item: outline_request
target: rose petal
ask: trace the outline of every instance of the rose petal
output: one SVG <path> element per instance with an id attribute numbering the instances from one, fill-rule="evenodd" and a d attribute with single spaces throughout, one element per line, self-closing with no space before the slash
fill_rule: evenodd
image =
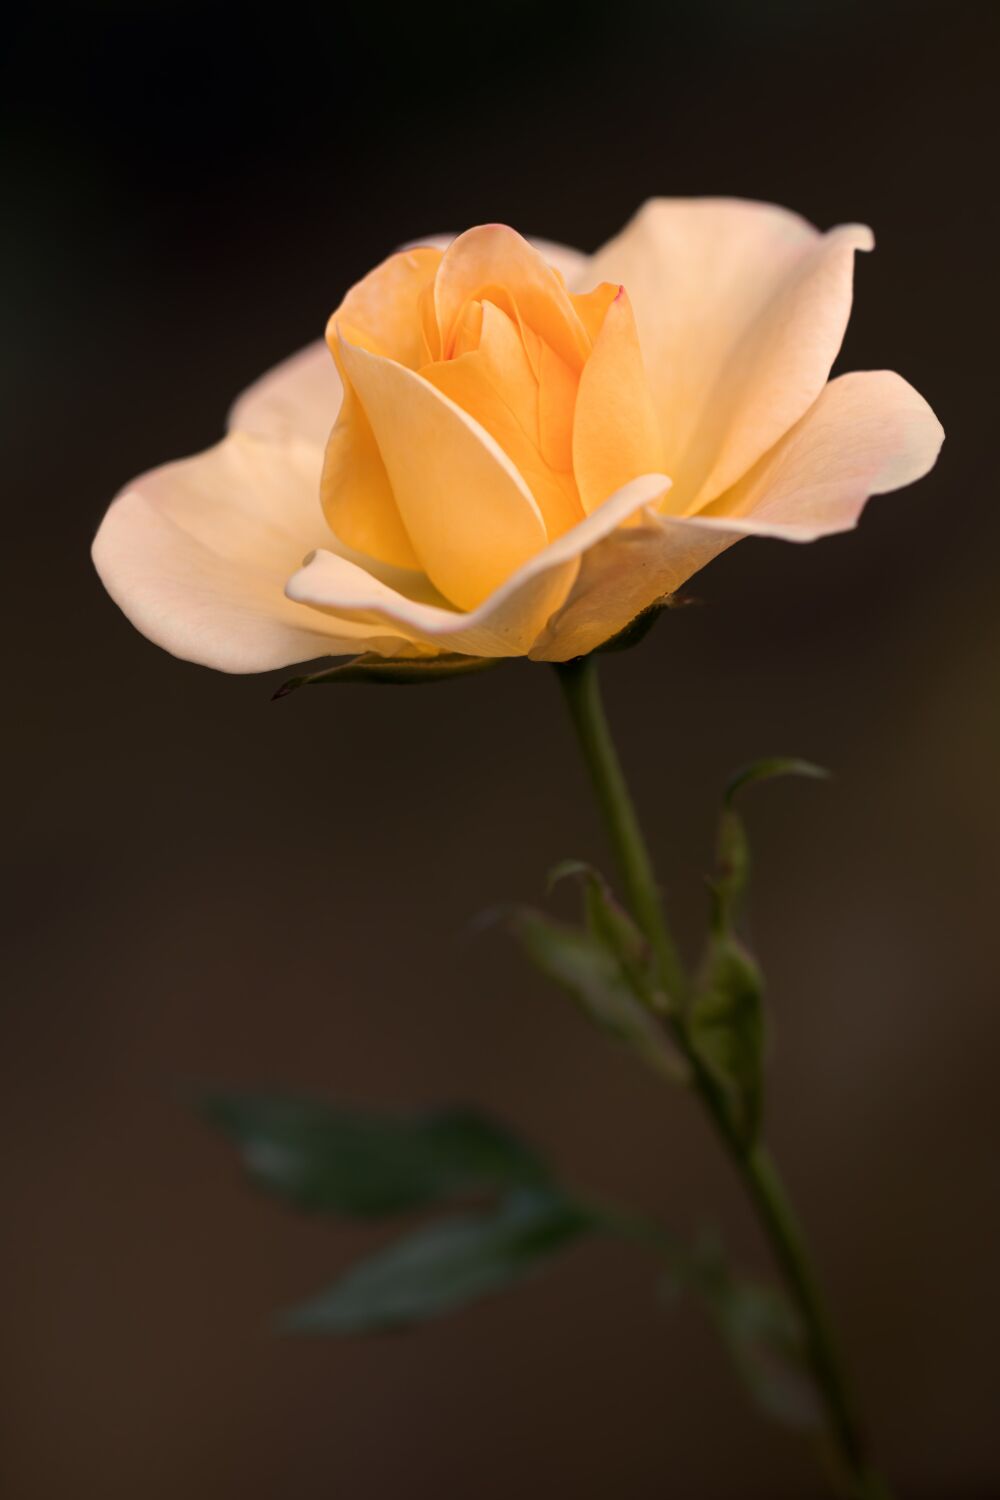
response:
<path id="1" fill-rule="evenodd" d="M 577 369 L 590 352 L 590 340 L 566 290 L 564 282 L 535 248 L 508 226 L 497 224 L 476 227 L 457 237 L 444 253 L 434 283 L 434 300 L 443 358 L 451 358 L 454 330 L 466 302 L 488 298 L 532 329 L 566 362 Z"/>
<path id="2" fill-rule="evenodd" d="M 371 650 L 391 654 L 405 645 L 397 632 L 376 631 L 291 602 L 284 594 L 285 579 L 312 547 L 331 544 L 316 498 L 320 450 L 311 442 L 290 439 L 279 445 L 237 431 L 206 453 L 158 468 L 134 481 L 109 507 L 93 544 L 93 562 L 110 595 L 141 633 L 176 656 L 224 671 L 242 673 L 268 670 L 322 655 Z"/>
<path id="3" fill-rule="evenodd" d="M 558 536 L 583 517 L 571 474 L 554 471 L 542 453 L 542 401 L 547 389 L 535 377 L 517 326 L 495 303 L 475 304 L 481 311 L 478 347 L 453 359 L 427 365 L 419 373 L 489 432 L 514 465 L 536 499 L 549 539 Z M 547 414 L 554 403 L 552 397 L 562 396 L 571 417 L 575 390 L 566 390 L 562 377 L 567 367 L 551 353 L 545 365 L 549 385 L 556 387 L 548 396 Z M 547 425 L 551 429 L 557 424 L 550 414 Z"/>
<path id="4" fill-rule="evenodd" d="M 405 528 L 386 468 L 364 407 L 348 381 L 341 409 L 326 448 L 319 491 L 322 508 L 332 532 L 350 547 L 384 563 L 401 568 L 418 569 L 420 565 L 411 540 Z"/>
<path id="5" fill-rule="evenodd" d="M 461 608 L 474 609 L 547 541 L 542 515 L 528 488 L 495 440 L 477 423 L 420 376 L 401 365 L 341 341 L 341 357 L 347 375 L 366 412 L 409 538 L 425 572 L 440 592 Z"/>
<path id="6" fill-rule="evenodd" d="M 691 514 L 727 489 L 807 411 L 822 389 L 841 343 L 851 307 L 853 251 L 872 247 L 872 233 L 863 226 L 846 225 L 824 236 L 800 217 L 771 205 L 724 199 L 684 200 L 659 199 L 648 202 L 628 226 L 592 259 L 586 280 L 623 282 L 633 302 L 646 368 L 664 434 L 665 466 L 675 480 L 669 503 L 674 514 Z"/>
<path id="7" fill-rule="evenodd" d="M 581 556 L 643 507 L 659 500 L 671 481 L 664 475 L 646 475 L 634 480 L 592 514 L 534 556 L 476 609 L 463 613 L 429 605 L 407 597 L 373 578 L 367 571 L 328 551 L 319 551 L 289 580 L 286 591 L 291 599 L 335 611 L 341 617 L 353 618 L 373 629 L 404 632 L 411 641 L 444 650 L 484 656 L 510 656 L 528 653 L 554 611 L 564 603 L 579 571 Z"/>
<path id="8" fill-rule="evenodd" d="M 329 320 L 326 332 L 327 341 L 336 357 L 338 353 L 338 330 L 353 344 L 416 369 L 426 357 L 418 308 L 421 295 L 432 284 L 442 258 L 441 251 L 431 247 L 418 247 L 394 253 L 382 262 L 352 287 Z"/>
<path id="9" fill-rule="evenodd" d="M 670 593 L 732 543 L 748 534 L 804 542 L 853 527 L 868 497 L 913 483 L 933 466 L 943 438 L 942 428 L 925 400 L 899 376 L 890 372 L 863 372 L 842 376 L 828 385 L 810 411 L 742 481 L 718 501 L 709 514 L 686 518 L 647 514 L 644 524 L 618 530 L 585 555 L 573 592 L 529 654 L 540 660 L 566 660 L 594 649 L 662 595 Z"/>
<path id="10" fill-rule="evenodd" d="M 324 341 L 317 341 L 275 366 L 240 395 L 230 410 L 227 428 L 278 441 L 291 437 L 304 439 L 322 448 L 325 444 L 336 419 L 342 396 L 342 383 L 332 355 Z"/>
<path id="11" fill-rule="evenodd" d="M 586 270 L 590 257 L 583 252 L 544 238 L 528 235 L 526 239 L 542 256 L 549 265 L 559 272 L 567 284 L 574 283 Z M 429 246 L 446 250 L 458 236 L 453 234 L 437 234 L 410 241 L 401 248 L 405 249 Z"/>
<path id="12" fill-rule="evenodd" d="M 632 308 L 624 286 L 609 305 L 590 358 L 581 372 L 573 426 L 573 468 L 584 510 L 589 513 L 634 476 L 663 469 L 663 445 L 645 373 Z"/>

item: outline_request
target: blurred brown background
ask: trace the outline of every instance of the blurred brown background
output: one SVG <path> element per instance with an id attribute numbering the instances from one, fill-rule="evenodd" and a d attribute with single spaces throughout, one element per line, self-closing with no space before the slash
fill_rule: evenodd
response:
<path id="1" fill-rule="evenodd" d="M 696 579 L 700 607 L 669 615 L 637 652 L 607 662 L 605 688 L 686 947 L 698 941 L 717 792 L 728 769 L 763 752 L 802 753 L 836 769 L 834 783 L 763 788 L 748 802 L 757 862 L 751 915 L 776 1017 L 769 1130 L 812 1231 L 888 1467 L 913 1499 L 1000 1495 L 997 1122 L 1000 599 L 998 595 L 996 82 L 1000 29 L 996 4 L 814 1 L 436 5 L 397 15 L 382 6 L 120 4 L 19 10 L 5 25 L 3 83 L 6 486 L 9 931 L 1 1107 L 5 1205 L 0 1473 L 11 1500 L 447 1496 L 803 1500 L 818 1493 L 811 1452 L 750 1412 L 695 1310 L 655 1311 L 652 1266 L 624 1247 L 585 1248 L 531 1286 L 408 1337 L 345 1343 L 278 1339 L 267 1328 L 272 1312 L 318 1288 L 373 1236 L 294 1218 L 244 1187 L 229 1150 L 194 1120 L 185 1091 L 196 1081 L 299 1086 L 390 1106 L 473 1100 L 519 1126 L 575 1178 L 689 1226 L 716 1219 L 750 1260 L 761 1254 L 736 1190 L 692 1105 L 663 1091 L 588 1029 L 496 936 L 469 937 L 470 919 L 497 899 L 541 896 L 545 869 L 568 854 L 605 858 L 550 673 L 524 666 L 418 694 L 349 689 L 269 702 L 276 680 L 225 678 L 169 659 L 132 632 L 91 573 L 86 550 L 105 503 L 134 472 L 214 442 L 232 396 L 272 362 L 317 335 L 346 286 L 402 239 L 491 219 L 593 249 L 650 193 L 727 193 L 776 199 L 817 221 L 870 221 L 880 248 L 861 262 L 844 368 L 896 367 L 933 402 L 949 435 L 939 469 L 916 489 L 873 502 L 858 534 L 806 548 L 746 541 Z"/>

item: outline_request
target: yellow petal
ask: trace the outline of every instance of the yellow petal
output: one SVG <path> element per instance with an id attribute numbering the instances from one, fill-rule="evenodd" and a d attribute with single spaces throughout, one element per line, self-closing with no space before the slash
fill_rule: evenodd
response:
<path id="1" fill-rule="evenodd" d="M 322 507 L 332 532 L 350 547 L 379 561 L 402 568 L 417 569 L 420 564 L 402 520 L 388 475 L 367 416 L 348 378 L 341 410 L 326 449 L 320 488 Z"/>
<path id="2" fill-rule="evenodd" d="M 612 282 L 602 282 L 591 291 L 586 293 L 571 293 L 571 301 L 592 342 L 597 338 L 611 304 L 619 293 L 620 284 Z M 579 271 L 577 275 L 589 275 L 589 271 Z"/>
<path id="3" fill-rule="evenodd" d="M 842 340 L 850 309 L 854 250 L 871 248 L 871 231 L 849 224 L 824 236 L 799 216 L 771 205 L 726 199 L 680 200 L 650 200 L 624 230 L 592 259 L 590 278 L 623 282 L 632 300 L 647 372 L 664 438 L 664 466 L 676 479 L 669 504 L 678 513 L 691 513 L 729 487 L 801 417 L 821 391 Z"/>
<path id="4" fill-rule="evenodd" d="M 573 428 L 573 467 L 583 508 L 589 513 L 624 484 L 640 474 L 658 471 L 663 467 L 662 440 L 645 373 L 630 301 L 623 286 L 609 305 L 589 359 L 581 372 Z"/>
<path id="5" fill-rule="evenodd" d="M 141 633 L 176 656 L 224 671 L 238 673 L 265 671 L 323 655 L 375 650 L 389 655 L 406 646 L 406 632 L 370 627 L 292 602 L 283 592 L 287 578 L 311 549 L 333 545 L 319 509 L 316 496 L 321 452 L 316 443 L 299 440 L 268 442 L 237 431 L 208 452 L 159 468 L 130 483 L 107 511 L 93 545 L 93 563 L 112 598 Z"/>
<path id="6" fill-rule="evenodd" d="M 505 452 L 533 494 L 543 518 L 548 539 L 552 539 L 583 518 L 571 473 L 554 471 L 542 453 L 542 402 L 547 399 L 551 407 L 560 393 L 568 406 L 567 424 L 571 423 L 575 381 L 571 381 L 570 389 L 553 392 L 537 381 L 518 329 L 504 311 L 490 302 L 467 304 L 479 310 L 479 347 L 455 358 L 423 367 L 422 375 L 485 428 Z M 553 386 L 566 366 L 553 355 L 547 370 Z"/>
<path id="7" fill-rule="evenodd" d="M 546 239 L 528 235 L 526 240 L 562 278 L 566 285 L 575 287 L 586 274 L 590 259 L 584 252 Z M 400 248 L 406 249 L 430 246 L 444 251 L 453 243 L 457 236 L 453 234 L 437 234 L 414 240 Z"/>
<path id="8" fill-rule="evenodd" d="M 560 276 L 547 264 L 542 255 L 510 227 L 496 224 L 474 228 L 456 238 L 445 252 L 435 278 L 434 295 L 443 359 L 451 358 L 459 316 L 468 302 L 489 300 L 536 332 L 567 363 L 577 369 L 589 352 L 589 339 Z"/>
<path id="9" fill-rule="evenodd" d="M 389 257 L 353 286 L 328 322 L 326 336 L 334 356 L 338 357 L 338 328 L 356 345 L 415 368 L 425 359 L 424 333 L 420 316 L 420 294 L 432 283 L 442 258 L 440 249 L 425 246 L 399 252 Z"/>
<path id="10" fill-rule="evenodd" d="M 573 591 L 530 653 L 535 659 L 561 661 L 589 652 L 661 596 L 674 591 L 721 552 L 745 535 L 804 542 L 853 527 L 869 496 L 902 487 L 920 478 L 932 467 L 943 437 L 941 426 L 923 398 L 899 376 L 889 372 L 849 373 L 830 383 L 807 414 L 710 513 L 685 518 L 647 513 L 640 524 L 616 530 L 586 554 Z"/>
<path id="11" fill-rule="evenodd" d="M 286 590 L 291 599 L 335 612 L 374 632 L 406 634 L 410 641 L 437 650 L 498 657 L 527 654 L 544 630 L 548 619 L 565 602 L 579 572 L 582 557 L 636 513 L 657 498 L 670 483 L 666 476 L 657 474 L 637 478 L 599 509 L 534 556 L 476 608 L 465 613 L 437 607 L 404 595 L 341 556 L 319 550 L 289 581 Z"/>
<path id="12" fill-rule="evenodd" d="M 539 447 L 543 460 L 553 470 L 564 473 L 572 479 L 572 443 L 574 416 L 579 380 L 577 373 L 546 343 L 541 343 L 538 352 L 538 435 Z"/>
<path id="13" fill-rule="evenodd" d="M 340 355 L 348 378 L 366 413 L 402 520 L 422 568 L 439 591 L 463 609 L 475 607 L 546 543 L 543 518 L 528 488 L 494 438 L 426 380 L 404 366 L 342 341 Z"/>

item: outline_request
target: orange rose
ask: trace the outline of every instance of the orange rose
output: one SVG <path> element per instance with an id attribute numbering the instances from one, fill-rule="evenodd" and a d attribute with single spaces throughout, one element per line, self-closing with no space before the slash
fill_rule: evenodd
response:
<path id="1" fill-rule="evenodd" d="M 154 471 L 127 488 L 111 507 L 94 542 L 94 561 L 108 590 L 140 630 L 179 656 L 229 671 L 261 671 L 320 655 L 457 653 L 560 661 L 589 652 L 742 535 L 806 541 L 853 526 L 868 496 L 913 482 L 932 466 L 944 434 L 926 402 L 897 374 L 872 372 L 827 379 L 850 313 L 853 252 L 871 247 L 870 231 L 850 225 L 823 235 L 785 209 L 727 200 L 653 200 L 595 257 L 528 242 L 504 225 L 479 226 L 447 244 L 401 250 L 353 287 L 329 322 L 327 344 L 311 347 L 264 378 L 237 402 L 225 441 L 202 455 Z"/>

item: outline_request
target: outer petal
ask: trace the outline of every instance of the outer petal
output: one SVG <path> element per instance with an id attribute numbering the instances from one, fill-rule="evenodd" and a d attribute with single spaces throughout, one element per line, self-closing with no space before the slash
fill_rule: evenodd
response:
<path id="1" fill-rule="evenodd" d="M 942 428 L 925 400 L 899 376 L 888 371 L 848 374 L 830 383 L 799 424 L 705 515 L 682 519 L 648 513 L 644 524 L 618 530 L 585 556 L 573 593 L 530 653 L 537 660 L 565 660 L 590 651 L 662 595 L 672 592 L 720 552 L 743 536 L 752 535 L 804 542 L 853 527 L 869 496 L 902 487 L 923 476 L 933 465 L 943 439 Z"/>
<path id="2" fill-rule="evenodd" d="M 203 454 L 157 469 L 133 482 L 108 509 L 93 545 L 93 560 L 106 589 L 134 625 L 151 640 L 179 657 L 228 672 L 264 671 L 322 655 L 370 649 L 391 653 L 401 645 L 398 632 L 376 631 L 291 602 L 284 594 L 285 581 L 311 547 L 331 544 L 316 499 L 320 450 L 310 442 L 270 443 L 237 431 Z"/>
<path id="3" fill-rule="evenodd" d="M 670 504 L 676 514 L 691 514 L 730 486 L 806 412 L 822 389 L 841 344 L 851 305 L 853 252 L 873 245 L 869 229 L 849 224 L 824 236 L 800 217 L 774 206 L 734 200 L 658 200 L 649 201 L 620 235 L 596 254 L 586 274 L 590 282 L 613 280 L 624 283 L 633 302 L 647 371 L 664 432 L 665 466 L 675 479 Z"/>
<path id="4" fill-rule="evenodd" d="M 483 428 L 419 375 L 396 363 L 342 341 L 341 354 L 345 371 L 367 415 L 403 521 L 417 557 L 434 585 L 461 608 L 474 608 L 543 546 L 547 539 L 541 514 L 525 483 L 497 443 Z"/>
<path id="5" fill-rule="evenodd" d="M 332 354 L 324 341 L 317 341 L 280 363 L 251 385 L 234 403 L 228 418 L 228 428 L 272 440 L 301 438 L 323 448 L 336 419 L 342 398 L 342 384 Z"/>
<path id="6" fill-rule="evenodd" d="M 665 475 L 646 475 L 632 481 L 591 515 L 533 557 L 477 608 L 464 614 L 414 600 L 389 587 L 339 555 L 319 550 L 287 584 L 288 597 L 362 622 L 369 629 L 404 632 L 411 642 L 440 650 L 499 657 L 528 654 L 550 617 L 566 600 L 580 571 L 580 558 L 635 512 L 659 499 L 671 483 Z"/>

